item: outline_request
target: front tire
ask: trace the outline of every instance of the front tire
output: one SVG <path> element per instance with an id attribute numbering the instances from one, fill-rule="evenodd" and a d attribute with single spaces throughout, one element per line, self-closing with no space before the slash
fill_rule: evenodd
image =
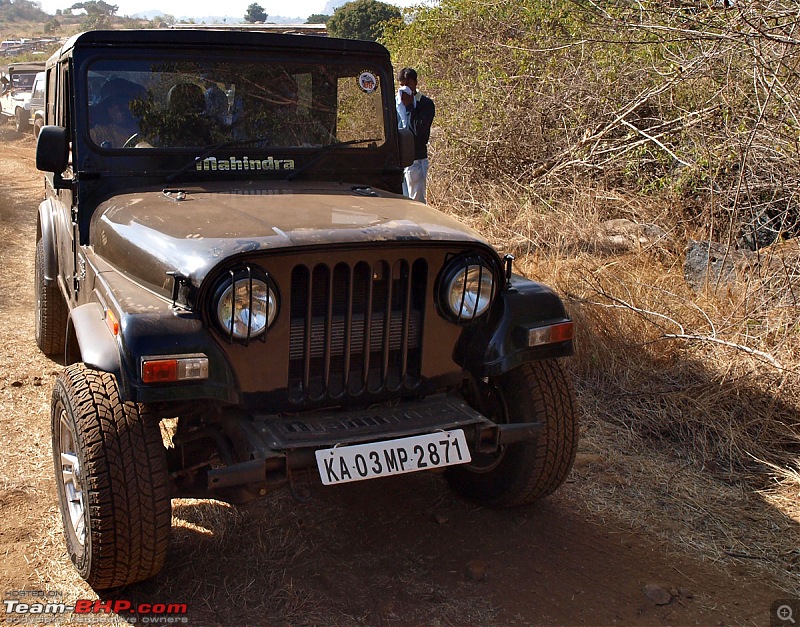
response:
<path id="1" fill-rule="evenodd" d="M 572 386 L 559 361 L 547 360 L 524 364 L 485 383 L 476 381 L 475 392 L 466 394 L 471 405 L 498 423 L 543 423 L 543 432 L 534 440 L 501 446 L 495 454 L 474 454 L 470 464 L 448 468 L 446 476 L 452 488 L 461 495 L 490 507 L 510 507 L 528 504 L 553 493 L 566 480 L 575 459 L 579 437 L 579 427 Z"/>
<path id="2" fill-rule="evenodd" d="M 15 113 L 15 127 L 17 132 L 22 133 L 26 131 L 28 124 L 28 120 L 25 115 L 25 109 L 17 109 Z"/>
<path id="3" fill-rule="evenodd" d="M 53 392 L 51 410 L 55 474 L 67 550 L 80 575 L 96 590 L 110 589 L 142 581 L 156 575 L 163 566 L 170 534 L 171 508 L 166 457 L 158 424 L 144 405 L 120 401 L 116 380 L 111 374 L 90 369 L 82 364 L 73 364 L 59 374 Z"/>
<path id="4" fill-rule="evenodd" d="M 49 355 L 64 354 L 65 348 L 67 321 L 67 309 L 66 304 L 55 281 L 45 282 L 44 240 L 40 239 L 36 244 L 34 288 L 36 298 L 35 321 L 35 337 L 37 345 L 44 354 Z"/>

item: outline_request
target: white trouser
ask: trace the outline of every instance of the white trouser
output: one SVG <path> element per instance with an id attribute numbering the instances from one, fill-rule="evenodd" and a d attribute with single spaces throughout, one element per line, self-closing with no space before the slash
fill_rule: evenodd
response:
<path id="1" fill-rule="evenodd" d="M 419 202 L 426 203 L 426 181 L 429 164 L 428 158 L 413 161 L 414 162 L 409 166 L 404 169 L 403 194 L 408 197 Z"/>

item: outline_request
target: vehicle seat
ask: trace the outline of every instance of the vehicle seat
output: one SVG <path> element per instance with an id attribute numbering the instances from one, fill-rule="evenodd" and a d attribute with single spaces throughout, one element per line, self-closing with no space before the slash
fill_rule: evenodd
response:
<path id="1" fill-rule="evenodd" d="M 167 112 L 162 133 L 162 146 L 169 147 L 203 146 L 212 142 L 211 123 L 205 115 L 205 98 L 203 88 L 193 83 L 184 82 L 177 84 L 170 88 L 167 95 Z"/>
<path id="2" fill-rule="evenodd" d="M 186 115 L 202 115 L 205 109 L 205 97 L 202 88 L 193 83 L 179 83 L 170 88 L 167 97 L 168 110 L 172 113 Z"/>

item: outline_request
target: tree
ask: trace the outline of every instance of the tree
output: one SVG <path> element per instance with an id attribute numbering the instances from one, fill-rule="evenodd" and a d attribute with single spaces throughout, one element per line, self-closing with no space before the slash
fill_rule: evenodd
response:
<path id="1" fill-rule="evenodd" d="M 86 2 L 79 2 L 72 5 L 71 9 L 85 9 L 88 15 L 96 19 L 104 17 L 113 17 L 118 10 L 118 5 L 112 5 L 107 3 L 102 0 L 90 0 Z"/>
<path id="2" fill-rule="evenodd" d="M 244 19 L 247 23 L 253 23 L 266 22 L 267 18 L 267 14 L 263 7 L 256 3 L 253 3 L 248 6 Z"/>
<path id="3" fill-rule="evenodd" d="M 171 26 L 175 24 L 176 19 L 173 15 L 167 14 L 156 16 L 151 20 L 151 28 L 166 28 Z"/>
<path id="4" fill-rule="evenodd" d="M 43 27 L 43 34 L 50 34 L 54 32 L 59 29 L 61 25 L 59 21 L 55 17 L 45 23 Z"/>
<path id="5" fill-rule="evenodd" d="M 322 14 L 313 14 L 308 17 L 305 23 L 308 24 L 327 24 L 330 19 L 331 19 L 332 15 Z"/>
<path id="6" fill-rule="evenodd" d="M 331 36 L 344 38 L 368 40 L 375 41 L 382 35 L 385 23 L 391 20 L 397 20 L 401 18 L 400 10 L 395 6 L 375 0 L 354 0 L 335 10 L 334 14 L 327 23 L 328 31 Z"/>

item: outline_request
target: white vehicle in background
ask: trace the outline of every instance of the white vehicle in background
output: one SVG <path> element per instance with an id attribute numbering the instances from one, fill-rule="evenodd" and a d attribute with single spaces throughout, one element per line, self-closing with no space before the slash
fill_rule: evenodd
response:
<path id="1" fill-rule="evenodd" d="M 28 113 L 29 122 L 33 127 L 34 138 L 38 138 L 39 133 L 44 123 L 45 93 L 45 72 L 40 72 L 36 74 L 33 84 L 30 98 L 25 107 Z"/>
<path id="2" fill-rule="evenodd" d="M 44 62 L 15 63 L 8 66 L 8 72 L 0 78 L 2 85 L 0 92 L 0 112 L 4 116 L 12 119 L 18 132 L 24 132 L 30 123 L 30 113 L 29 102 L 34 81 L 36 74 L 44 70 Z"/>

